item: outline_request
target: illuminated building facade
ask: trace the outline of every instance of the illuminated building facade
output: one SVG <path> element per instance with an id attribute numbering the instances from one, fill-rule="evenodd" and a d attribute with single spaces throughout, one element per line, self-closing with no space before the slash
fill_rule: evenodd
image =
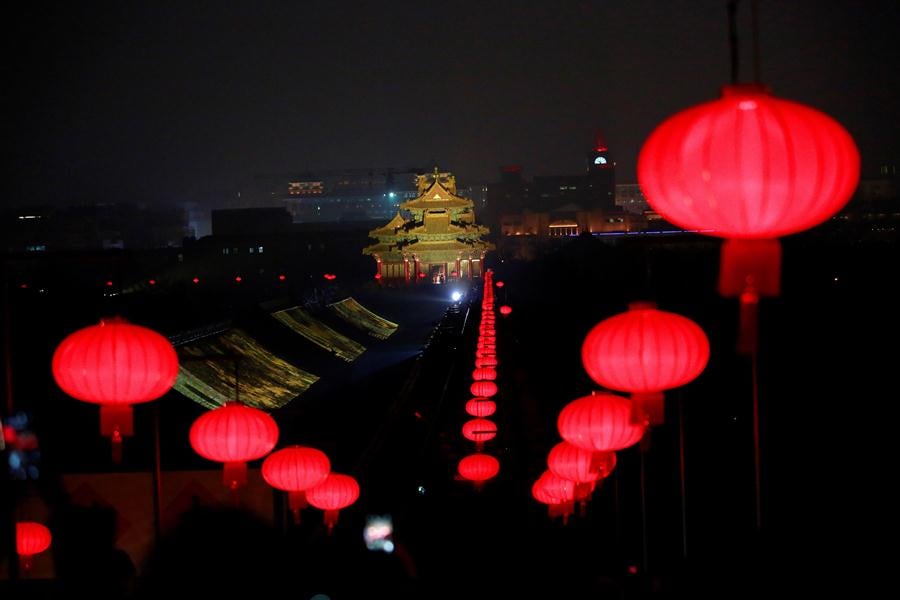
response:
<path id="1" fill-rule="evenodd" d="M 376 243 L 365 248 L 362 252 L 375 258 L 380 279 L 406 282 L 422 280 L 440 283 L 459 278 L 476 278 L 481 276 L 484 255 L 494 247 L 480 238 L 489 233 L 488 228 L 475 223 L 474 201 L 458 195 L 455 177 L 449 173 L 440 173 L 436 167 L 433 173 L 417 176 L 417 197 L 401 204 L 395 216 L 385 225 L 369 232 L 370 237 L 377 239 Z"/>

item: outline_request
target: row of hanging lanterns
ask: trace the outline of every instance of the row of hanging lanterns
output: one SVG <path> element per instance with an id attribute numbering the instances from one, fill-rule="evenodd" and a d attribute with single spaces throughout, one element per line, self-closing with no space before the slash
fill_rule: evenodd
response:
<path id="1" fill-rule="evenodd" d="M 477 488 L 496 476 L 500 469 L 500 464 L 496 457 L 483 453 L 484 443 L 495 438 L 497 434 L 497 424 L 488 418 L 495 414 L 497 407 L 496 402 L 492 398 L 499 392 L 496 382 L 498 361 L 496 355 L 497 344 L 496 321 L 494 313 L 493 272 L 489 270 L 484 273 L 484 290 L 481 308 L 481 320 L 479 326 L 479 335 L 476 347 L 475 369 L 472 373 L 472 383 L 469 389 L 473 397 L 466 402 L 465 411 L 473 418 L 464 423 L 462 433 L 466 439 L 475 443 L 476 453 L 468 455 L 459 461 L 457 471 L 460 477 L 474 483 Z"/>
<path id="2" fill-rule="evenodd" d="M 101 405 L 101 434 L 111 437 L 114 461 L 121 460 L 122 439 L 133 435 L 132 405 L 157 399 L 170 390 L 178 375 L 178 357 L 170 342 L 154 330 L 129 323 L 122 318 L 111 318 L 69 334 L 57 347 L 52 360 L 52 370 L 55 381 L 64 392 L 78 400 Z M 247 462 L 268 456 L 278 443 L 279 431 L 276 421 L 264 411 L 245 405 L 237 399 L 199 416 L 190 428 L 189 442 L 196 453 L 209 460 L 223 463 L 223 483 L 234 492 L 247 481 Z M 271 486 L 289 492 L 291 510 L 297 515 L 306 502 L 325 511 L 325 521 L 331 530 L 337 519 L 337 511 L 354 503 L 359 495 L 359 486 L 352 477 L 331 472 L 329 459 L 322 451 L 297 446 L 281 450 L 271 455 L 264 464 L 263 477 Z"/>

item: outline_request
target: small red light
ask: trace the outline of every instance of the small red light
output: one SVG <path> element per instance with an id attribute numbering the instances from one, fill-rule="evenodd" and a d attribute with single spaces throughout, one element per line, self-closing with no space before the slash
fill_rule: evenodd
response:
<path id="1" fill-rule="evenodd" d="M 15 443 L 17 439 L 17 434 L 16 430 L 13 426 L 9 425 L 5 425 L 2 427 L 4 443 L 11 445 Z"/>
<path id="2" fill-rule="evenodd" d="M 376 280 L 380 280 L 382 277 L 380 273 L 376 273 L 374 277 Z"/>
<path id="3" fill-rule="evenodd" d="M 28 287 L 29 287 L 27 283 L 23 283 L 19 285 L 20 289 L 28 289 Z"/>
<path id="4" fill-rule="evenodd" d="M 157 281 L 155 279 L 151 279 L 148 281 L 149 285 L 153 286 L 156 285 Z"/>
<path id="5" fill-rule="evenodd" d="M 106 287 L 112 287 L 113 285 L 113 281 L 109 280 L 108 279 L 105 283 Z"/>
<path id="6" fill-rule="evenodd" d="M 192 280 L 192 281 L 194 284 L 198 284 L 200 281 L 200 279 L 198 277 L 194 277 Z"/>
<path id="7" fill-rule="evenodd" d="M 627 569 L 628 574 L 632 575 L 636 575 L 638 572 L 638 567 L 635 565 L 629 565 Z"/>
<path id="8" fill-rule="evenodd" d="M 280 274 L 278 277 L 279 281 L 284 281 L 286 280 L 286 276 L 284 274 Z"/>
<path id="9" fill-rule="evenodd" d="M 240 276 L 236 276 L 234 280 L 235 280 L 236 283 L 240 283 L 242 281 L 242 277 Z"/>

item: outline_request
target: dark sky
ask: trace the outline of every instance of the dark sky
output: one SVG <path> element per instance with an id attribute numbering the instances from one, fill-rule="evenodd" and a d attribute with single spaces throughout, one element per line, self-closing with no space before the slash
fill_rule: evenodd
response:
<path id="1" fill-rule="evenodd" d="M 580 172 L 595 127 L 603 128 L 618 165 L 620 182 L 633 181 L 637 153 L 644 138 L 660 120 L 680 108 L 715 97 L 729 76 L 726 0 L 649 0 L 422 2 L 256 2 L 74 2 L 56 6 L 29 2 L 4 17 L 4 201 L 20 204 L 123 200 L 169 203 L 186 200 L 213 201 L 240 190 L 256 174 L 320 168 L 359 168 L 439 164 L 456 172 L 463 183 L 494 181 L 500 164 L 521 164 L 527 175 Z M 840 120 L 856 137 L 867 169 L 897 158 L 900 3 L 895 0 L 760 0 L 763 78 L 777 94 L 816 106 Z M 749 48 L 749 0 L 741 2 L 741 41 Z M 743 51 L 744 74 L 749 75 L 749 50 Z"/>

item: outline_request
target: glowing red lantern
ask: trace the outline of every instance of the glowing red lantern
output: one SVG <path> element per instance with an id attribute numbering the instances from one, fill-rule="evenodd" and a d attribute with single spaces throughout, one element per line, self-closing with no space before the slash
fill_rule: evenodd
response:
<path id="1" fill-rule="evenodd" d="M 376 273 L 374 276 L 374 277 L 376 280 L 380 280 L 382 277 L 382 275 L 380 273 Z"/>
<path id="2" fill-rule="evenodd" d="M 510 306 L 506 305 L 502 305 L 499 309 L 500 314 L 504 316 L 507 316 L 511 314 L 512 310 Z"/>
<path id="3" fill-rule="evenodd" d="M 193 279 L 192 277 L 192 283 L 197 284 L 199 284 L 200 280 L 198 277 L 194 277 Z"/>
<path id="4" fill-rule="evenodd" d="M 129 323 L 120 318 L 113 318 L 79 330 L 66 337 L 57 347 L 52 360 L 52 370 L 55 381 L 64 392 L 75 399 L 100 405 L 101 434 L 111 438 L 114 460 L 120 460 L 122 438 L 133 435 L 133 417 L 131 405 L 155 400 L 165 394 L 174 384 L 178 374 L 178 357 L 172 345 L 165 337 L 150 329 Z"/>
<path id="5" fill-rule="evenodd" d="M 575 482 L 558 477 L 549 471 L 545 471 L 538 479 L 532 488 L 532 494 L 538 501 L 549 505 L 549 513 L 551 517 L 562 515 L 564 524 L 568 522 L 568 517 L 573 513 L 575 494 Z"/>
<path id="6" fill-rule="evenodd" d="M 308 502 L 313 506 L 325 511 L 324 521 L 328 528 L 330 533 L 338 519 L 339 511 L 353 504 L 359 497 L 360 489 L 356 480 L 351 476 L 332 472 L 323 482 L 307 490 L 306 494 Z"/>
<path id="7" fill-rule="evenodd" d="M 282 274 L 279 274 L 278 276 L 278 280 L 282 282 L 286 280 L 286 275 Z"/>
<path id="8" fill-rule="evenodd" d="M 589 493 L 588 489 L 597 481 L 609 476 L 616 465 L 616 456 L 614 452 L 594 452 L 577 447 L 564 441 L 557 444 L 549 453 L 547 463 L 550 471 L 559 477 L 576 482 L 576 497 Z"/>
<path id="9" fill-rule="evenodd" d="M 205 413 L 195 420 L 189 434 L 191 446 L 201 456 L 209 460 L 224 463 L 223 476 L 224 484 L 234 491 L 247 482 L 246 462 L 263 457 L 273 449 L 277 442 L 279 434 L 278 426 L 271 416 L 260 410 L 244 405 L 239 402 L 228 402 L 222 406 Z"/>
<path id="10" fill-rule="evenodd" d="M 504 283 L 502 280 L 498 280 L 495 284 L 496 287 L 499 288 L 503 288 L 505 284 Z"/>
<path id="11" fill-rule="evenodd" d="M 808 229 L 828 219 L 847 203 L 859 180 L 860 156 L 853 140 L 843 127 L 827 115 L 802 104 L 775 98 L 761 85 L 726 86 L 720 99 L 684 110 L 660 124 L 643 145 L 638 162 L 638 179 L 650 205 L 670 222 L 680 226 L 727 239 L 722 249 L 719 289 L 722 296 L 742 298 L 742 351 L 755 351 L 755 309 L 760 296 L 778 296 L 780 289 L 780 245 L 776 238 Z"/>
<path id="12" fill-rule="evenodd" d="M 319 484 L 325 480 L 331 469 L 330 461 L 325 453 L 317 449 L 303 446 L 292 446 L 275 452 L 268 456 L 262 464 L 262 475 L 264 480 L 274 488 L 288 492 L 289 500 L 289 505 L 295 516 L 295 520 L 299 522 L 299 511 L 306 506 L 305 490 Z"/>
<path id="13" fill-rule="evenodd" d="M 488 419 L 480 418 L 476 418 L 468 421 L 463 425 L 462 432 L 465 438 L 476 443 L 476 448 L 480 450 L 484 442 L 495 438 L 497 434 L 497 427 L 495 423 Z"/>
<path id="14" fill-rule="evenodd" d="M 468 400 L 465 406 L 465 409 L 468 414 L 475 417 L 488 417 L 492 415 L 496 412 L 496 403 L 493 401 L 486 398 L 473 398 Z"/>
<path id="15" fill-rule="evenodd" d="M 494 457 L 486 454 L 476 453 L 465 457 L 458 462 L 458 472 L 461 477 L 467 480 L 475 482 L 476 488 L 479 488 L 486 481 L 493 478 L 499 473 L 500 465 L 499 461 Z"/>
<path id="16" fill-rule="evenodd" d="M 582 362 L 589 376 L 600 385 L 614 390 L 630 392 L 637 407 L 645 411 L 653 424 L 661 424 L 663 416 L 663 391 L 684 385 L 694 380 L 707 367 L 710 351 L 708 339 L 702 329 L 690 319 L 677 314 L 656 309 L 655 304 L 647 302 L 636 302 L 629 305 L 629 311 L 603 320 L 588 333 L 582 347 Z"/>
<path id="17" fill-rule="evenodd" d="M 473 396 L 477 396 L 490 398 L 496 394 L 498 390 L 497 385 L 491 381 L 476 381 L 471 384 L 470 390 Z"/>
<path id="18" fill-rule="evenodd" d="M 557 421 L 558 429 L 563 439 L 578 447 L 595 452 L 605 452 L 621 450 L 639 442 L 646 428 L 646 422 L 635 422 L 632 416 L 633 410 L 631 401 L 613 394 L 595 392 L 590 395 L 576 399 L 565 406 L 560 413 Z"/>
<path id="19" fill-rule="evenodd" d="M 24 572 L 28 572 L 31 568 L 34 555 L 44 552 L 50 547 L 52 540 L 52 536 L 50 530 L 42 524 L 28 521 L 16 522 L 16 551 L 19 557 L 21 567 Z"/>
<path id="20" fill-rule="evenodd" d="M 243 279 L 242 278 L 241 276 L 236 276 L 234 279 L 235 282 L 237 283 L 241 283 Z"/>
<path id="21" fill-rule="evenodd" d="M 486 356 L 484 357 L 476 358 L 475 363 L 476 368 L 490 367 L 494 367 L 498 366 L 498 359 L 494 356 Z"/>
<path id="22" fill-rule="evenodd" d="M 491 368 L 486 368 L 477 368 L 473 371 L 472 375 L 473 381 L 493 381 L 497 378 L 497 373 L 495 369 Z"/>

